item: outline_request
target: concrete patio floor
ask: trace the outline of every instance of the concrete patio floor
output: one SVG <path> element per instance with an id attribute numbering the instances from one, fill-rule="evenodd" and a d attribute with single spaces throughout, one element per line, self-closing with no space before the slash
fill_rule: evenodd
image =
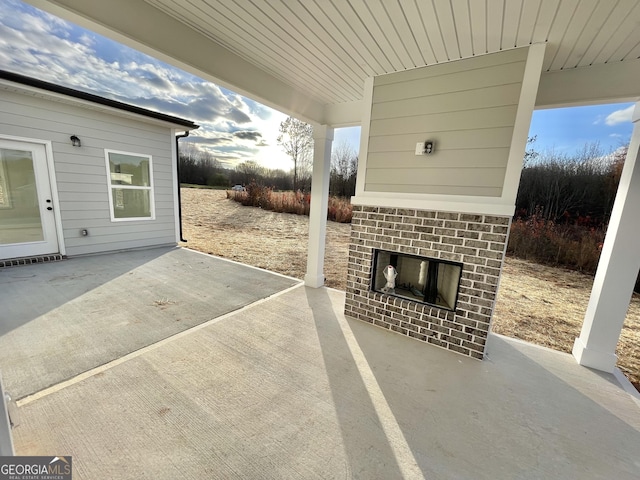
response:
<path id="1" fill-rule="evenodd" d="M 640 479 L 640 402 L 624 390 L 617 377 L 581 367 L 568 355 L 491 334 L 487 358 L 482 363 L 343 316 L 344 293 L 336 290 L 307 288 L 293 280 L 261 271 L 267 284 L 279 287 L 244 304 L 157 340 L 146 337 L 147 344 L 60 380 L 35 382 L 53 385 L 47 388 L 25 388 L 34 393 L 19 400 L 20 424 L 13 432 L 17 454 L 73 455 L 75 479 L 328 478 L 392 479 L 397 478 L 455 479 L 573 478 Z M 167 281 L 177 283 L 172 297 L 186 318 L 192 316 L 190 289 L 179 288 L 191 254 L 204 261 L 210 275 L 225 267 L 246 275 L 258 270 L 183 250 L 181 267 Z M 127 312 L 157 312 L 158 307 L 134 295 L 128 299 Z M 133 272 L 150 262 L 158 262 L 173 250 L 145 260 L 131 256 Z M 26 320 L 0 337 L 2 355 L 12 345 L 4 338 L 31 323 Z M 90 258 L 108 269 L 110 255 Z M 81 298 L 97 288 L 68 300 L 89 307 Z M 6 380 L 17 373 L 5 374 L 5 357 L 0 365 Z M 62 269 L 73 260 L 47 266 Z M 127 276 L 123 264 L 115 272 Z"/>
<path id="2" fill-rule="evenodd" d="M 6 388 L 16 398 L 21 398 L 194 326 L 232 311 L 298 283 L 298 280 L 206 255 L 187 249 L 170 247 L 123 252 L 106 255 L 78 257 L 61 262 L 0 269 L 0 363 Z"/>

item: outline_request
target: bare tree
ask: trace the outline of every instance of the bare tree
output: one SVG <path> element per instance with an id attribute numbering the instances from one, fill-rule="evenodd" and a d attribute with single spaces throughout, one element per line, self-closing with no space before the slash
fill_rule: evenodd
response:
<path id="1" fill-rule="evenodd" d="M 355 192 L 355 182 L 357 170 L 357 153 L 344 139 L 336 144 L 332 150 L 331 177 L 330 189 L 333 195 L 344 197 L 352 196 Z"/>
<path id="2" fill-rule="evenodd" d="M 313 126 L 292 117 L 289 117 L 280 124 L 280 133 L 277 139 L 278 144 L 282 147 L 286 154 L 290 156 L 294 163 L 293 172 L 293 189 L 298 190 L 298 180 L 301 175 L 308 174 L 309 167 L 311 163 L 313 148 Z"/>
<path id="3" fill-rule="evenodd" d="M 281 169 L 267 169 L 264 173 L 265 182 L 270 186 L 275 189 L 280 190 L 291 190 L 292 186 L 292 180 L 290 174 Z"/>
<path id="4" fill-rule="evenodd" d="M 218 171 L 222 168 L 220 163 L 217 159 L 211 152 L 207 150 L 201 151 L 199 159 L 201 163 L 209 164 L 214 171 Z"/>
<path id="5" fill-rule="evenodd" d="M 537 135 L 527 138 L 527 144 L 529 148 L 525 150 L 524 159 L 524 165 L 526 166 L 532 162 L 539 157 L 539 153 L 535 149 L 534 145 L 537 140 Z"/>
<path id="6" fill-rule="evenodd" d="M 179 158 L 180 182 L 185 183 L 207 185 L 226 185 L 228 180 L 220 163 L 210 151 L 202 149 L 192 142 L 181 142 L 179 145 Z"/>
<path id="7" fill-rule="evenodd" d="M 579 151 L 571 155 L 549 151 L 543 152 L 528 160 L 523 168 L 517 200 L 517 208 L 520 214 L 529 215 L 537 214 L 548 220 L 557 221 L 568 218 L 588 217 L 593 221 L 603 223 L 608 219 L 620 176 L 625 151 L 623 147 L 612 154 L 605 155 L 597 142 L 587 144 Z"/>
<path id="8" fill-rule="evenodd" d="M 260 177 L 262 177 L 264 172 L 264 168 L 254 161 L 248 160 L 237 165 L 236 170 L 242 177 L 244 185 L 249 184 L 252 180 L 256 180 Z"/>

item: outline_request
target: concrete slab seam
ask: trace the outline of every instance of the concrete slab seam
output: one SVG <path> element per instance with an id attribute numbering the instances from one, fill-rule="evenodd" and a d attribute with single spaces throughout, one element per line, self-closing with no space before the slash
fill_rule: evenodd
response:
<path id="1" fill-rule="evenodd" d="M 614 376 L 621 386 L 629 395 L 636 404 L 640 407 L 640 394 L 620 369 L 616 367 L 613 373 Z"/>
<path id="2" fill-rule="evenodd" d="M 559 351 L 545 346 L 534 344 L 518 338 L 512 337 L 507 336 L 493 332 L 489 332 L 489 336 L 494 336 L 505 340 L 511 342 L 541 350 L 562 356 L 569 357 L 573 357 L 571 353 Z"/>
<path id="3" fill-rule="evenodd" d="M 86 371 L 73 377 L 17 400 L 15 404 L 19 407 L 26 405 L 80 382 L 97 374 L 101 373 L 158 348 L 180 338 L 234 316 L 235 315 L 255 307 L 303 286 L 304 285 L 301 281 L 300 283 L 232 311 L 170 336 L 132 352 Z"/>
<path id="4" fill-rule="evenodd" d="M 622 372 L 619 368 L 615 367 L 613 373 L 614 376 L 622 388 L 631 398 L 640 408 L 640 394 Z M 492 332 L 490 332 L 489 335 L 504 339 L 508 341 L 551 353 L 562 356 L 569 357 L 575 360 L 572 354 L 552 349 L 551 348 L 527 342 L 521 339 L 510 337 Z M 490 350 L 487 355 L 487 359 L 490 359 Z M 575 361 L 576 365 L 582 366 Z"/>

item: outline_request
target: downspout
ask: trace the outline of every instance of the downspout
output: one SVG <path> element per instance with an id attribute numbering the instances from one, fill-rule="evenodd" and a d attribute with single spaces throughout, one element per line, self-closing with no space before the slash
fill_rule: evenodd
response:
<path id="1" fill-rule="evenodd" d="M 179 139 L 184 138 L 189 136 L 189 131 L 185 131 L 185 133 L 181 135 L 176 135 L 175 142 L 176 140 L 176 152 L 177 160 L 176 164 L 177 184 L 178 217 L 179 223 L 179 236 L 181 242 L 187 242 L 187 240 L 183 238 L 182 210 L 181 202 L 180 181 L 180 169 L 179 146 Z"/>

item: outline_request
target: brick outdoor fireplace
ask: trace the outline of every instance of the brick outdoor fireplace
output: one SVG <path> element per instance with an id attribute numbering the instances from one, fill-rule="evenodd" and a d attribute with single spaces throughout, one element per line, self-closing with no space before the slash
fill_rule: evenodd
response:
<path id="1" fill-rule="evenodd" d="M 478 359 L 483 358 L 496 298 L 511 220 L 514 210 L 529 126 L 536 99 L 546 46 L 539 44 L 370 78 L 366 81 L 359 162 L 350 241 L 345 314 L 418 340 Z M 394 286 L 386 285 L 385 270 L 397 274 Z"/>
<path id="2" fill-rule="evenodd" d="M 440 347 L 479 359 L 483 359 L 485 345 L 495 301 L 508 232 L 510 217 L 466 214 L 412 209 L 354 206 L 350 244 L 345 314 Z M 398 273 L 396 290 L 385 294 L 381 268 L 394 263 Z M 435 272 L 429 281 L 428 270 L 440 272 L 440 280 L 435 280 Z M 431 283 L 431 294 L 427 287 Z"/>

